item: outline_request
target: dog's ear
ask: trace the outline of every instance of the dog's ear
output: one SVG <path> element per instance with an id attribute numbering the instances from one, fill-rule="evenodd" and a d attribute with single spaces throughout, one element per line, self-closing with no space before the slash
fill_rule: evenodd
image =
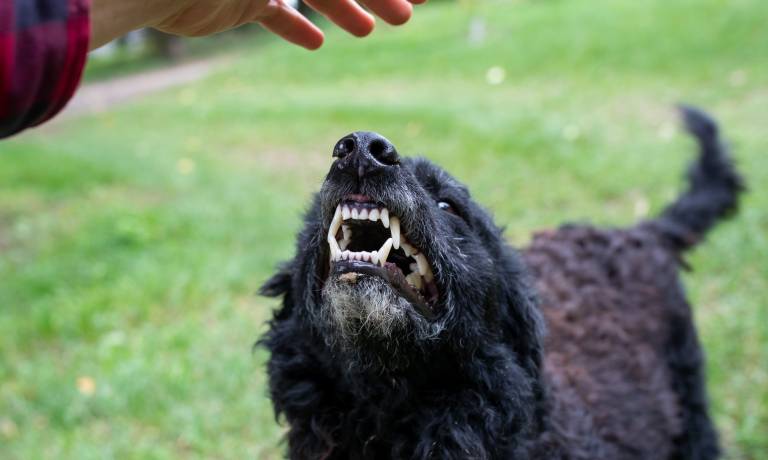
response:
<path id="1" fill-rule="evenodd" d="M 509 307 L 504 310 L 506 326 L 509 335 L 508 339 L 514 344 L 515 351 L 521 359 L 524 366 L 531 376 L 538 379 L 539 375 L 542 356 L 542 344 L 544 332 L 544 322 L 538 307 L 538 300 L 531 283 L 530 277 L 517 255 L 512 249 L 507 249 L 513 255 L 505 259 L 505 278 L 509 281 L 503 285 L 502 292 L 503 302 Z"/>
<path id="2" fill-rule="evenodd" d="M 541 378 L 541 371 L 543 351 L 544 322 L 539 309 L 539 304 L 529 276 L 517 257 L 509 257 L 505 266 L 508 283 L 503 284 L 501 295 L 503 304 L 507 307 L 502 310 L 502 320 L 505 324 L 504 328 L 507 342 L 512 344 L 522 367 L 531 378 L 533 382 L 534 399 L 541 402 L 545 396 L 545 390 Z M 543 423 L 544 417 L 543 404 L 537 404 L 536 419 L 539 424 Z"/>
<path id="3" fill-rule="evenodd" d="M 261 286 L 258 292 L 260 295 L 268 297 L 277 297 L 286 294 L 290 291 L 292 282 L 292 264 L 288 262 L 281 265 L 278 269 L 278 271 Z"/>
<path id="4" fill-rule="evenodd" d="M 263 284 L 259 290 L 259 294 L 268 297 L 278 297 L 283 296 L 283 307 L 274 312 L 274 318 L 277 320 L 288 318 L 291 314 L 293 310 L 293 289 L 292 285 L 293 271 L 293 265 L 290 261 L 281 265 L 276 273 Z"/>

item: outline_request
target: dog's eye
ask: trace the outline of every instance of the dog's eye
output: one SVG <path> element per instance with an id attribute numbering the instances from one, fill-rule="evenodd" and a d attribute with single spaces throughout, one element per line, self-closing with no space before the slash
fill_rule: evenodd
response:
<path id="1" fill-rule="evenodd" d="M 442 210 L 449 212 L 453 214 L 457 214 L 454 208 L 449 202 L 443 201 L 439 201 L 438 203 L 438 207 Z"/>

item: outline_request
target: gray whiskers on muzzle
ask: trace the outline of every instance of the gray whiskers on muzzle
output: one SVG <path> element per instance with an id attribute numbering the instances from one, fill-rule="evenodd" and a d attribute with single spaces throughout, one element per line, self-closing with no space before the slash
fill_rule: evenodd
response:
<path id="1" fill-rule="evenodd" d="M 407 300 L 397 294 L 388 287 L 369 276 L 351 273 L 346 277 L 330 279 L 323 288 L 322 297 L 323 301 L 319 311 L 322 322 L 331 325 L 335 332 L 332 336 L 338 343 L 346 348 L 355 343 L 355 337 L 362 335 L 377 338 L 394 345 L 403 334 L 416 334 L 422 339 L 436 336 L 443 329 L 442 322 L 428 322 L 410 311 Z M 355 276 L 355 280 L 349 279 Z"/>

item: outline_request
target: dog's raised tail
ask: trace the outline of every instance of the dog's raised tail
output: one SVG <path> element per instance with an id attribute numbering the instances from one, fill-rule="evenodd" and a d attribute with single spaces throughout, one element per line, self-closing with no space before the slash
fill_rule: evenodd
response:
<path id="1" fill-rule="evenodd" d="M 688 172 L 688 188 L 676 201 L 669 205 L 653 223 L 660 231 L 666 240 L 678 251 L 682 252 L 695 246 L 718 221 L 732 215 L 737 210 L 739 196 L 745 189 L 742 177 L 738 173 L 723 141 L 720 138 L 716 122 L 702 111 L 693 107 L 681 105 L 679 108 L 687 131 L 697 140 L 699 151 L 698 157 L 691 165 Z"/>

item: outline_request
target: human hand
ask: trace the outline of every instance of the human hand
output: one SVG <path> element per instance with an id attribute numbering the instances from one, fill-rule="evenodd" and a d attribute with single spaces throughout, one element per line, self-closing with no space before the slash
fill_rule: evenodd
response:
<path id="1" fill-rule="evenodd" d="M 91 50 L 129 31 L 144 27 L 153 27 L 168 33 L 186 36 L 205 36 L 233 28 L 248 23 L 256 22 L 286 40 L 309 49 L 316 49 L 322 45 L 323 33 L 305 17 L 281 0 L 93 0 L 91 13 L 92 33 Z M 306 4 L 352 34 L 361 37 L 369 34 L 374 29 L 375 19 L 354 0 L 305 0 Z M 423 3 L 427 0 L 361 0 L 360 2 L 388 23 L 395 25 L 403 24 L 410 18 L 413 4 Z"/>

